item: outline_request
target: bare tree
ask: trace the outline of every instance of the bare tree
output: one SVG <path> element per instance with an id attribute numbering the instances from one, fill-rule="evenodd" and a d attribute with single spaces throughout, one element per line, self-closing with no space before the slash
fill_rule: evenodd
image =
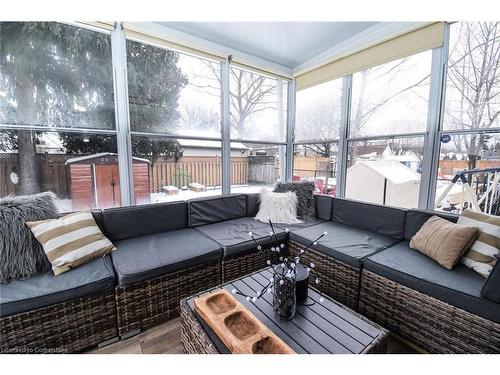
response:
<path id="1" fill-rule="evenodd" d="M 318 140 L 322 139 L 327 140 L 337 139 L 339 137 L 340 115 L 339 107 L 335 103 L 331 103 L 320 101 L 313 106 L 307 109 L 307 112 L 303 114 L 301 120 L 303 120 L 302 128 L 306 131 L 313 137 Z M 332 151 L 337 147 L 329 142 L 319 142 L 317 143 L 305 145 L 305 148 L 310 150 L 321 156 L 328 157 L 332 156 Z"/>
<path id="2" fill-rule="evenodd" d="M 466 130 L 475 129 L 479 131 L 499 125 L 500 105 L 499 95 L 500 91 L 500 33 L 499 22 L 462 22 L 453 27 L 448 68 L 448 75 L 446 115 L 446 124 L 452 129 L 461 129 Z M 468 165 L 469 169 L 475 168 L 482 149 L 484 149 L 489 137 L 483 133 L 476 134 L 458 135 L 454 137 L 454 143 L 458 152 L 466 152 L 468 156 Z"/>
<path id="3" fill-rule="evenodd" d="M 362 131 L 367 125 L 372 117 L 390 103 L 403 99 L 406 93 L 421 87 L 429 85 L 430 72 L 420 77 L 415 77 L 413 81 L 408 84 L 401 87 L 400 81 L 412 68 L 410 58 L 404 58 L 393 63 L 385 64 L 363 70 L 359 73 L 356 92 L 353 94 L 352 101 L 350 132 L 351 137 L 360 135 Z M 388 134 L 392 133 L 401 134 L 410 131 L 410 129 L 415 127 L 415 123 L 411 121 L 404 121 L 402 122 L 388 122 L 385 126 Z M 356 161 L 357 153 L 356 147 L 354 146 L 349 148 L 349 166 L 354 165 Z M 370 85 L 375 85 L 378 89 L 376 95 L 370 95 Z M 426 101 L 428 98 L 421 98 Z"/>
<path id="4" fill-rule="evenodd" d="M 230 71 L 230 91 L 229 95 L 230 103 L 230 118 L 231 128 L 235 133 L 240 135 L 245 133 L 246 122 L 255 114 L 269 109 L 278 110 L 276 97 L 277 93 L 277 87 L 276 80 L 265 76 L 253 73 L 241 69 L 233 68 Z M 221 79 L 219 65 L 208 61 L 205 61 L 209 74 L 194 75 L 191 84 L 203 92 L 213 95 L 220 95 Z"/>
<path id="5" fill-rule="evenodd" d="M 220 122 L 220 117 L 218 112 L 199 104 L 194 103 L 185 103 L 181 105 L 180 112 L 181 118 L 180 118 L 182 130 L 189 130 L 200 131 L 198 130 L 211 131 L 209 130 L 218 131 Z"/>

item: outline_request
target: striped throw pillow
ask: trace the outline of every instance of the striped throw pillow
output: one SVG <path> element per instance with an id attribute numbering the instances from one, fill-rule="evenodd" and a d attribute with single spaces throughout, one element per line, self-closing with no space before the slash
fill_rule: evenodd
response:
<path id="1" fill-rule="evenodd" d="M 78 212 L 54 219 L 30 222 L 25 222 L 35 237 L 42 246 L 48 258 L 52 265 L 52 270 L 56 276 L 78 266 L 104 255 L 116 249 L 109 239 L 104 236 L 99 228 L 90 212 Z"/>
<path id="2" fill-rule="evenodd" d="M 462 263 L 471 268 L 483 276 L 488 277 L 496 262 L 496 255 L 500 255 L 500 217 L 486 214 L 470 210 L 464 210 L 458 221 L 459 224 L 474 226 L 479 228 L 479 235 L 477 239 L 473 244 L 470 249 L 461 260 Z"/>

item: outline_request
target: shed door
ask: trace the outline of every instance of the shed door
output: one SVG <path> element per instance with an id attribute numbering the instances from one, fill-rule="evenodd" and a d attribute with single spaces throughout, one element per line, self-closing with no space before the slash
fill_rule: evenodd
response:
<path id="1" fill-rule="evenodd" d="M 118 165 L 95 165 L 96 179 L 95 183 L 96 185 L 96 199 L 98 208 L 103 208 L 116 207 L 121 206 L 119 176 Z"/>

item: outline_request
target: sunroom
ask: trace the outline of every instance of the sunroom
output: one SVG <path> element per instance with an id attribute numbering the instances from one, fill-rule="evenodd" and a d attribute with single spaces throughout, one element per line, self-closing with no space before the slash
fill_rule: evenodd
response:
<path id="1" fill-rule="evenodd" d="M 500 90 L 500 23 L 495 21 L 367 22 L 235 22 L 181 21 L 150 22 L 102 21 L 70 22 L 0 21 L 0 351 L 4 353 L 244 353 L 350 354 L 371 353 L 500 353 Z"/>

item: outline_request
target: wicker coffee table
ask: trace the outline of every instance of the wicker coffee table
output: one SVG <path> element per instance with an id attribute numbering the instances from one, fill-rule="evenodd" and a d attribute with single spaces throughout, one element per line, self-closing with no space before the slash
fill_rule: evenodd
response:
<path id="1" fill-rule="evenodd" d="M 326 297 L 322 303 L 319 302 L 320 295 L 309 287 L 309 298 L 305 305 L 298 305 L 295 317 L 290 321 L 282 321 L 275 316 L 272 304 L 272 295 L 267 294 L 254 303 L 245 301 L 244 297 L 235 295 L 257 318 L 297 353 L 326 354 L 342 354 L 381 353 L 385 352 L 385 345 L 388 331 L 364 317 L 333 300 Z M 181 300 L 181 339 L 184 353 L 193 354 L 205 354 L 230 353 L 227 348 L 213 331 L 198 315 L 194 309 L 193 302 L 200 294 Z M 253 294 L 264 287 L 272 275 L 270 270 L 266 269 L 209 290 L 224 288 L 230 291 L 235 288 L 246 294 Z"/>

